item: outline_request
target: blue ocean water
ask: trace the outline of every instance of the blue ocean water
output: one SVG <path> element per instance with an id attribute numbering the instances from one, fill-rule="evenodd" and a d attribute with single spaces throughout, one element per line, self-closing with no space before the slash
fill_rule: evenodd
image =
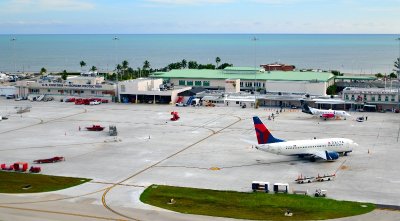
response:
<path id="1" fill-rule="evenodd" d="M 43 67 L 52 72 L 65 70 L 70 71 L 81 71 L 79 63 L 82 59 L 90 66 L 94 65 L 101 71 L 111 71 L 123 60 L 127 60 L 132 68 L 142 67 L 145 60 L 149 61 L 152 68 L 161 68 L 172 62 L 177 62 L 183 59 L 196 61 L 200 63 L 214 63 L 217 56 L 221 58 L 222 62 L 232 63 L 236 66 L 251 66 L 276 62 L 292 64 L 298 68 L 336 70 L 349 73 L 360 74 L 391 73 L 393 68 L 393 63 L 399 55 L 399 41 L 396 41 L 397 35 L 355 35 L 286 34 L 260 34 L 256 35 L 244 34 L 136 34 L 132 35 L 118 35 L 118 40 L 113 39 L 115 35 L 0 35 L 0 71 L 20 71 L 38 72 Z M 256 41 L 251 39 L 256 37 Z"/>

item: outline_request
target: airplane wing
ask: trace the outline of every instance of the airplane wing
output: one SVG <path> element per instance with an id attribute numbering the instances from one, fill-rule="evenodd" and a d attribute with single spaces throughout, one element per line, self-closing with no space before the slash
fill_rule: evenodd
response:
<path id="1" fill-rule="evenodd" d="M 331 152 L 324 150 L 326 151 L 319 151 L 311 153 L 313 154 L 313 155 L 321 158 L 325 160 L 331 160 L 329 161 L 336 160 L 339 158 L 339 154 L 335 152 Z"/>
<path id="2" fill-rule="evenodd" d="M 316 152 L 313 152 L 312 154 L 325 160 L 327 160 L 327 156 L 326 152 L 328 151 L 320 151 Z"/>

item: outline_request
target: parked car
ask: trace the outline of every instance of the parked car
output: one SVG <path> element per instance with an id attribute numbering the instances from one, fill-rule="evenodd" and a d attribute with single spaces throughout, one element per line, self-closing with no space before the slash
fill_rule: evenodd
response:
<path id="1" fill-rule="evenodd" d="M 13 94 L 9 95 L 6 95 L 6 99 L 15 99 L 15 95 Z"/>
<path id="2" fill-rule="evenodd" d="M 90 105 L 98 105 L 102 102 L 100 102 L 96 100 L 92 101 L 90 101 Z"/>

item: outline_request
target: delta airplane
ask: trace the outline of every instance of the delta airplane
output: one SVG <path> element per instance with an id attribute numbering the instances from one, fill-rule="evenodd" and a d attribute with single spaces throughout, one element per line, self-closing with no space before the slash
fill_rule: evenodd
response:
<path id="1" fill-rule="evenodd" d="M 321 158 L 328 161 L 333 161 L 339 159 L 339 153 L 342 153 L 344 155 L 348 155 L 346 154 L 353 151 L 351 150 L 359 145 L 350 139 L 340 138 L 314 139 L 307 140 L 303 140 L 285 141 L 274 137 L 267 128 L 256 115 L 253 119 L 255 129 L 258 142 L 257 149 L 268 152 L 280 155 L 294 156 L 298 156 L 302 158 L 305 156 L 310 156 L 310 161 L 314 162 L 317 158 Z"/>
<path id="2" fill-rule="evenodd" d="M 342 117 L 346 120 L 346 117 L 350 117 L 351 115 L 345 111 L 329 110 L 320 109 L 312 108 L 307 105 L 307 103 L 304 103 L 302 107 L 302 112 L 313 115 L 316 115 L 321 117 L 325 120 L 329 118 Z"/>

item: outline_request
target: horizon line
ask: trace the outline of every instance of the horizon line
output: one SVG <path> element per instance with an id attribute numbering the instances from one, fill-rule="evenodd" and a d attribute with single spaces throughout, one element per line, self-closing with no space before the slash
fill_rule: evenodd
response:
<path id="1" fill-rule="evenodd" d="M 233 33 L 0 33 L 0 35 L 400 35 L 400 33 L 235 33 L 231 32 Z"/>

